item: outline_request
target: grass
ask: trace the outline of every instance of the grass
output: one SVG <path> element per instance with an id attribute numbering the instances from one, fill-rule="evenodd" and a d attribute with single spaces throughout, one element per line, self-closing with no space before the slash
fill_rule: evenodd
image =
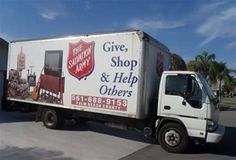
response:
<path id="1" fill-rule="evenodd" d="M 219 102 L 220 109 L 221 111 L 228 110 L 233 107 L 236 107 L 236 97 L 228 98 L 230 97 L 222 97 L 220 104 Z"/>
<path id="2" fill-rule="evenodd" d="M 227 97 L 222 97 L 221 102 L 219 103 L 224 104 L 235 104 L 236 106 L 236 97 L 229 98 Z"/>

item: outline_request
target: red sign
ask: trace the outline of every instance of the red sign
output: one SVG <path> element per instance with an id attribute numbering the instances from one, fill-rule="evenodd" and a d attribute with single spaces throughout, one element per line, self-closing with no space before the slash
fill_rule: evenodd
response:
<path id="1" fill-rule="evenodd" d="M 94 41 L 90 42 L 85 42 L 82 40 L 81 40 L 77 43 L 69 43 L 69 52 L 67 60 L 67 68 L 69 73 L 73 76 L 79 79 L 83 79 L 82 78 L 87 76 L 93 71 L 94 67 L 94 49 L 95 43 Z"/>
<path id="2" fill-rule="evenodd" d="M 72 94 L 71 97 L 71 104 L 80 106 L 84 106 L 89 107 L 98 108 L 112 110 L 123 111 L 127 111 L 128 100 L 126 99 L 109 98 L 107 97 L 98 97 L 94 96 L 78 95 Z"/>

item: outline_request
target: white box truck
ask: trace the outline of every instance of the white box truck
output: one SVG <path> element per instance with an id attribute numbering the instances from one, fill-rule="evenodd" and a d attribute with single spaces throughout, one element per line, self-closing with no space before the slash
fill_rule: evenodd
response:
<path id="1" fill-rule="evenodd" d="M 203 142 L 212 143 L 218 143 L 222 138 L 224 134 L 224 127 L 218 124 L 219 110 L 216 98 L 213 93 L 206 80 L 198 73 L 187 71 L 170 71 L 170 54 L 168 48 L 144 32 L 139 30 L 126 31 L 109 33 L 93 34 L 56 38 L 38 39 L 32 40 L 14 41 L 10 43 L 9 48 L 7 74 L 7 93 L 4 103 L 5 109 L 9 110 L 37 106 L 37 119 L 42 120 L 45 126 L 52 129 L 60 127 L 66 119 L 73 118 L 77 120 L 84 119 L 100 120 L 106 122 L 110 122 L 124 124 L 138 128 L 143 130 L 145 136 L 155 136 L 163 148 L 170 152 L 182 152 L 186 150 L 190 139 Z M 18 104 L 16 107 L 11 104 Z"/>

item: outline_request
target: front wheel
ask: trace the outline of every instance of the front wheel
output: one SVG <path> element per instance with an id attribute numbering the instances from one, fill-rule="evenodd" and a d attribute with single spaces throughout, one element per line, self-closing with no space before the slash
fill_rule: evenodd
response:
<path id="1" fill-rule="evenodd" d="M 187 149 L 189 140 L 188 137 L 186 130 L 180 125 L 176 123 L 167 123 L 161 128 L 158 136 L 158 140 L 163 149 L 164 149 L 169 152 L 177 153 L 181 153 L 183 152 Z"/>

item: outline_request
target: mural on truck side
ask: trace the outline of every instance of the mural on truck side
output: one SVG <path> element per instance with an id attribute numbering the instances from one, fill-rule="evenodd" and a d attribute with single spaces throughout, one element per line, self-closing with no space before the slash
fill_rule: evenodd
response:
<path id="1" fill-rule="evenodd" d="M 21 50 L 17 57 L 17 69 L 10 69 L 9 73 L 8 84 L 8 96 L 12 98 L 16 98 L 28 100 L 32 100 L 42 102 L 52 103 L 59 104 L 63 104 L 64 85 L 65 81 L 65 77 L 63 77 L 62 69 L 62 65 L 63 51 L 61 50 L 51 50 L 45 51 L 45 55 L 44 66 L 43 66 L 39 77 L 37 78 L 35 72 L 33 72 L 33 66 L 27 69 L 27 77 L 22 77 L 22 71 L 25 70 L 26 57 L 24 53 L 22 47 Z"/>
<path id="2" fill-rule="evenodd" d="M 22 72 L 25 68 L 25 53 L 24 55 L 23 50 L 22 46 L 20 52 L 17 56 L 17 67 L 16 69 L 12 69 L 9 71 L 8 86 L 8 96 L 11 97 L 15 97 L 19 98 L 24 99 L 30 96 L 30 87 L 29 83 L 28 83 L 26 78 L 22 78 Z"/>
<path id="3" fill-rule="evenodd" d="M 103 61 L 105 65 L 103 69 L 97 70 L 96 75 L 99 75 L 97 81 L 97 93 L 90 94 L 83 92 L 75 91 L 71 95 L 71 103 L 69 103 L 75 107 L 80 107 L 82 106 L 91 108 L 95 108 L 127 112 L 128 98 L 130 98 L 135 94 L 132 90 L 133 86 L 137 83 L 138 79 L 133 71 L 137 68 L 137 60 L 128 60 L 126 57 L 128 53 L 128 49 L 125 44 L 117 44 L 113 41 L 105 41 L 101 47 L 100 54 L 104 54 L 104 62 L 102 58 L 97 56 L 97 60 Z M 67 69 L 70 74 L 71 75 L 79 80 L 83 78 L 86 82 L 88 76 L 93 72 L 95 63 L 94 51 L 95 43 L 94 41 L 89 42 L 85 42 L 81 40 L 76 43 L 69 43 L 69 51 L 67 61 Z M 116 70 L 117 68 L 121 68 L 120 70 Z M 115 72 L 111 72 L 111 68 Z M 127 88 L 123 88 L 123 86 L 127 86 Z"/>
<path id="4" fill-rule="evenodd" d="M 138 81 L 138 60 L 129 49 L 129 45 L 125 43 L 118 43 L 114 41 L 107 41 L 103 42 L 103 45 L 97 46 L 96 51 L 97 55 L 95 55 L 95 41 L 85 41 L 78 39 L 80 40 L 71 42 L 67 41 L 64 44 L 61 49 L 50 50 L 50 44 L 44 44 L 47 50 L 42 47 L 35 53 L 31 54 L 29 52 L 33 51 L 36 46 L 28 46 L 25 44 L 24 52 L 22 47 L 13 61 L 16 61 L 16 67 L 12 66 L 8 74 L 8 97 L 22 100 L 56 104 L 71 106 L 75 108 L 86 107 L 125 112 L 128 112 L 128 105 L 137 95 L 135 91 Z M 156 61 L 158 73 L 163 71 L 163 67 L 161 61 Z M 64 93 L 65 83 L 65 74 L 70 81 L 66 81 L 66 85 L 68 89 L 66 94 Z M 42 53 L 44 57 L 40 57 L 38 62 L 35 58 L 39 53 Z M 85 84 L 91 84 L 86 87 Z M 90 93 L 86 91 L 90 89 Z M 97 67 L 94 66 L 96 62 Z"/>

